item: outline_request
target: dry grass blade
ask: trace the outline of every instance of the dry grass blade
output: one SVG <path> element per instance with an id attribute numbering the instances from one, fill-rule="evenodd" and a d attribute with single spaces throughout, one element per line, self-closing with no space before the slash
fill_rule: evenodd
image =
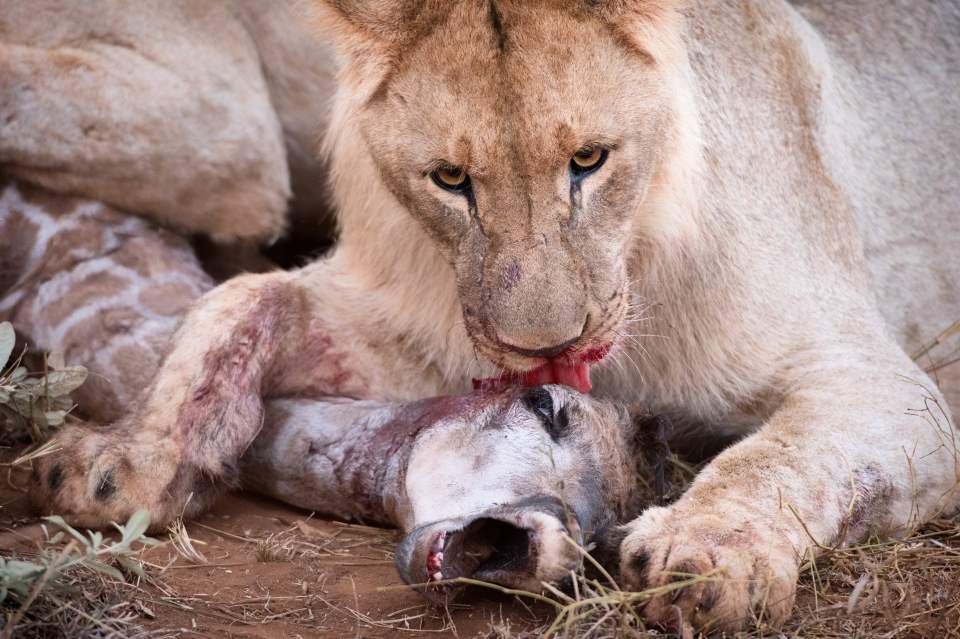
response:
<path id="1" fill-rule="evenodd" d="M 177 518 L 168 528 L 167 530 L 171 544 L 179 555 L 192 564 L 204 564 L 208 563 L 208 559 L 194 546 L 195 541 L 191 538 L 183 521 L 182 518 Z M 204 543 L 198 541 L 195 543 Z"/>
<path id="2" fill-rule="evenodd" d="M 30 450 L 19 456 L 10 463 L 10 466 L 18 466 L 31 463 L 35 460 L 47 455 L 60 451 L 60 445 L 57 439 L 52 439 Z"/>

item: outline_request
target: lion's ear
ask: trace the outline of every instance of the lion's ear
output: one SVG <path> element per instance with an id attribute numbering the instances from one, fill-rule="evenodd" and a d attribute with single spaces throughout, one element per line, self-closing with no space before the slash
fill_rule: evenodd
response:
<path id="1" fill-rule="evenodd" d="M 402 36 L 402 19 L 412 3 L 406 0 L 314 0 L 315 14 L 320 20 L 322 26 L 337 38 L 358 39 L 388 43 Z"/>
<path id="2" fill-rule="evenodd" d="M 680 10 L 688 4 L 688 0 L 586 0 L 588 5 L 600 11 L 609 18 L 628 16 L 651 19 L 655 19 L 663 17 Z"/>
<path id="3" fill-rule="evenodd" d="M 644 57 L 663 60 L 670 59 L 677 59 L 682 50 L 680 35 L 682 22 L 681 12 L 689 5 L 689 0 L 584 0 L 590 10 L 608 23 L 614 31 L 622 36 L 621 42 Z"/>
<path id="4" fill-rule="evenodd" d="M 406 45 L 421 33 L 426 23 L 443 7 L 444 3 L 432 0 L 309 0 L 312 14 L 318 26 L 332 37 L 338 49 L 349 57 L 369 54 L 373 52 L 388 53 Z"/>

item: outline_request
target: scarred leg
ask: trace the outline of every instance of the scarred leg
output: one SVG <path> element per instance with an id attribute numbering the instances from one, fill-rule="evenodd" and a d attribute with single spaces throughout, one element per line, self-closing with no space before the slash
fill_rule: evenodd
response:
<path id="1" fill-rule="evenodd" d="M 239 484 L 238 461 L 263 425 L 265 397 L 287 396 L 410 397 L 414 388 L 426 394 L 442 390 L 438 376 L 427 371 L 410 378 L 410 361 L 366 337 L 376 333 L 357 312 L 358 301 L 377 303 L 373 294 L 344 286 L 335 261 L 317 263 L 305 270 L 240 276 L 218 286 L 196 303 L 172 339 L 172 348 L 138 406 L 114 425 L 92 433 L 79 429 L 66 429 L 60 438 L 62 450 L 39 461 L 37 502 L 81 526 L 101 526 L 124 519 L 137 509 L 148 508 L 158 528 L 182 513 L 189 516 L 203 509 L 225 487 Z"/>

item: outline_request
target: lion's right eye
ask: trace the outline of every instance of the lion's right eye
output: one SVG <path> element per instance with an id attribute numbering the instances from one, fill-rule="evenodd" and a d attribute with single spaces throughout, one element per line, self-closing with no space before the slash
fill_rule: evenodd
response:
<path id="1" fill-rule="evenodd" d="M 468 174 L 460 167 L 448 166 L 443 166 L 432 171 L 430 174 L 431 179 L 440 187 L 446 190 L 457 193 L 462 193 L 469 189 L 470 185 L 470 179 Z"/>
<path id="2" fill-rule="evenodd" d="M 572 175 L 576 178 L 583 177 L 599 169 L 606 161 L 608 154 L 608 150 L 602 146 L 594 145 L 587 145 L 577 150 L 571 159 L 570 164 L 570 168 Z"/>

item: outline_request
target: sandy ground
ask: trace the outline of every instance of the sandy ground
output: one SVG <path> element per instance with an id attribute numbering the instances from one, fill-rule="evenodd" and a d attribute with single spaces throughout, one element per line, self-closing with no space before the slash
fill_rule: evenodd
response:
<path id="1" fill-rule="evenodd" d="M 316 519 L 306 512 L 251 495 L 233 494 L 224 497 L 213 511 L 186 526 L 196 549 L 208 559 L 206 564 L 189 563 L 169 543 L 145 553 L 150 578 L 128 593 L 142 617 L 136 622 L 148 629 L 183 636 L 265 638 L 440 636 L 471 637 L 488 635 L 491 625 L 508 616 L 514 631 L 539 626 L 548 616 L 493 593 L 475 592 L 445 609 L 427 605 L 420 595 L 402 586 L 392 560 L 398 532 Z M 30 553 L 45 536 L 36 518 L 30 513 L 25 496 L 5 482 L 0 493 L 0 550 Z"/>
<path id="2" fill-rule="evenodd" d="M 135 637 L 354 638 L 443 636 L 529 639 L 553 617 L 551 608 L 539 607 L 486 590 L 476 590 L 447 608 L 430 606 L 416 593 L 402 585 L 393 564 L 393 551 L 400 535 L 393 531 L 321 520 L 306 512 L 249 494 L 226 495 L 212 512 L 186 525 L 189 536 L 207 563 L 191 563 L 165 535 L 156 537 L 165 544 L 146 552 L 147 578 L 120 586 L 95 576 L 69 602 L 90 612 L 117 604 L 117 614 L 131 614 L 128 635 Z M 906 539 L 868 542 L 857 548 L 837 550 L 802 571 L 795 614 L 779 636 L 833 639 L 852 637 L 943 638 L 960 639 L 960 517 L 940 519 Z M 5 556 L 34 554 L 45 536 L 37 518 L 32 515 L 21 489 L 27 477 L 14 471 L 0 483 L 0 549 Z M 744 637 L 770 636 L 768 627 L 745 632 Z M 31 632 L 28 636 L 61 637 L 65 632 Z M 15 451 L 0 451 L 0 463 L 11 460 Z M 615 628 L 604 637 L 620 636 Z"/>

